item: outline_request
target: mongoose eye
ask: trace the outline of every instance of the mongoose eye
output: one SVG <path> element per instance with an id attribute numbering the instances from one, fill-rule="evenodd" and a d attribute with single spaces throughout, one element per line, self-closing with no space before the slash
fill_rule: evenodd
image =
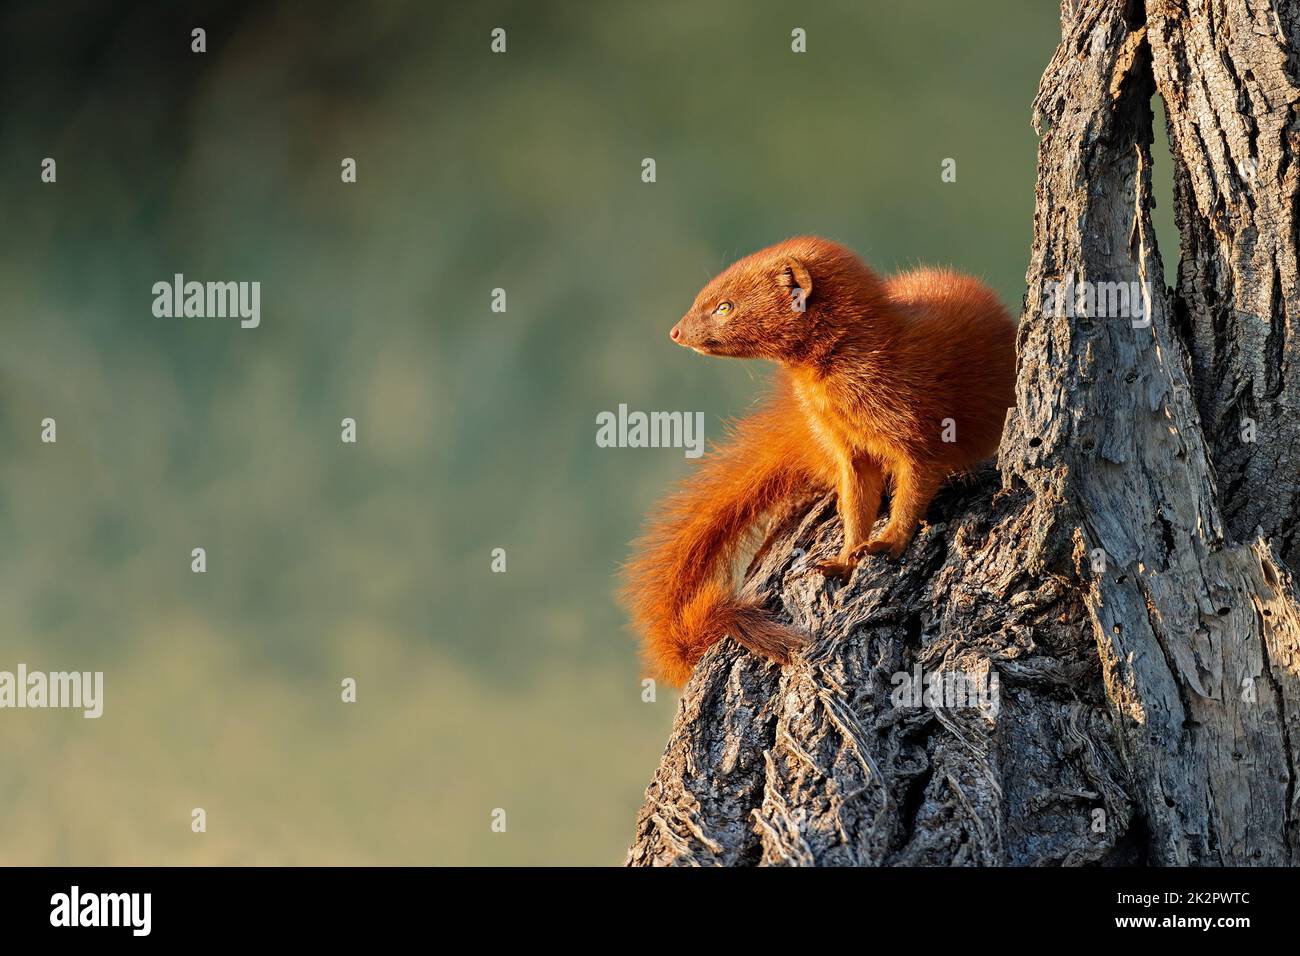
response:
<path id="1" fill-rule="evenodd" d="M 732 303 L 728 302 L 723 302 L 718 305 L 714 311 L 714 315 L 724 316 L 729 314 L 734 308 Z"/>

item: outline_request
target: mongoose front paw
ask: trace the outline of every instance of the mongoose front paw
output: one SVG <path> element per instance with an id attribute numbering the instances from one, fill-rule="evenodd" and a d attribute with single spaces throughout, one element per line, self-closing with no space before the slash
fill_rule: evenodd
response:
<path id="1" fill-rule="evenodd" d="M 857 561 L 849 562 L 838 560 L 829 560 L 817 563 L 814 568 L 825 576 L 844 583 L 849 580 Z"/>
<path id="2" fill-rule="evenodd" d="M 906 549 L 909 541 L 905 538 L 883 535 L 872 539 L 855 549 L 854 556 L 860 558 L 864 556 L 884 553 L 894 558 L 899 557 Z"/>

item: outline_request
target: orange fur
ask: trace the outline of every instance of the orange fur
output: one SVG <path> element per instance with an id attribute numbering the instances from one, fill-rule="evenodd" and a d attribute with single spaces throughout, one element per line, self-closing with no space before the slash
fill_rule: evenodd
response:
<path id="1" fill-rule="evenodd" d="M 1013 403 L 1015 325 L 994 294 L 977 280 L 946 270 L 920 269 L 882 281 L 848 249 L 820 238 L 801 236 L 740 259 L 707 285 L 672 333 L 674 340 L 705 354 L 768 359 L 780 363 L 774 396 L 762 411 L 736 425 L 731 442 L 714 451 L 652 519 L 626 571 L 625 596 L 635 623 L 645 637 L 646 660 L 655 674 L 675 684 L 683 684 L 706 649 L 727 634 L 758 654 L 785 663 L 804 638 L 760 609 L 732 595 L 732 566 L 757 522 L 784 501 L 802 493 L 835 488 L 844 529 L 844 546 L 836 559 L 818 565 L 825 574 L 845 577 L 865 553 L 902 554 L 942 481 L 990 456 L 997 448 L 1007 407 Z M 889 521 L 872 535 L 886 486 L 892 491 Z"/>

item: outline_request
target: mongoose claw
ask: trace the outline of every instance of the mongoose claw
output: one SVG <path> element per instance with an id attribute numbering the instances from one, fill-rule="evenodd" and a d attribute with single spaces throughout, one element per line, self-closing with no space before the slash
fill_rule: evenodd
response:
<path id="1" fill-rule="evenodd" d="M 882 554 L 887 554 L 891 557 L 898 558 L 906 550 L 908 542 L 904 540 L 899 540 L 882 536 L 869 540 L 854 550 L 854 556 L 859 558 L 867 555 Z"/>
<path id="2" fill-rule="evenodd" d="M 856 561 L 850 562 L 835 560 L 829 560 L 817 563 L 814 568 L 825 576 L 845 584 L 849 580 L 856 565 Z"/>

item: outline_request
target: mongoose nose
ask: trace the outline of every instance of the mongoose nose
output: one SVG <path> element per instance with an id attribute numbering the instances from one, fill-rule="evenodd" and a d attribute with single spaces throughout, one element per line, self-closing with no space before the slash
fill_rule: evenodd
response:
<path id="1" fill-rule="evenodd" d="M 674 341 L 678 341 L 681 336 L 681 331 L 679 325 L 675 325 L 670 331 L 670 338 Z"/>

